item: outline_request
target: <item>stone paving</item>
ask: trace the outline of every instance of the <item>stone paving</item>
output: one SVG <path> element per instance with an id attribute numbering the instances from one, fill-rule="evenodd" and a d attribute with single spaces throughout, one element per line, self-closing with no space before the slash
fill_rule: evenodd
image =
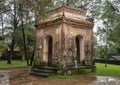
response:
<path id="1" fill-rule="evenodd" d="M 9 76 L 8 72 L 10 71 L 1 70 L 0 73 L 0 85 L 9 85 Z"/>

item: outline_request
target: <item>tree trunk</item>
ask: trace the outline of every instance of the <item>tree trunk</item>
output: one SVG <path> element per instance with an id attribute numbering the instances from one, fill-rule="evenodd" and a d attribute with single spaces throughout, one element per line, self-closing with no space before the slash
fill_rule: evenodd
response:
<path id="1" fill-rule="evenodd" d="M 4 30 L 3 23 L 4 25 L 3 20 L 3 14 L 1 14 L 1 21 L 2 33 L 2 37 L 4 38 Z M 2 40 L 4 41 L 4 39 Z"/>
<path id="2" fill-rule="evenodd" d="M 11 45 L 9 54 L 7 64 L 12 64 L 11 60 L 12 60 L 13 53 L 14 47 L 15 42 L 13 38 L 12 40 L 12 44 Z"/>
<path id="3" fill-rule="evenodd" d="M 34 58 L 34 50 L 33 50 L 31 59 L 30 66 L 32 66 Z"/>
<path id="4" fill-rule="evenodd" d="M 25 32 L 24 30 L 23 19 L 22 6 L 21 2 L 20 5 L 20 7 L 21 11 L 20 9 L 21 13 L 21 24 L 22 32 L 23 36 L 22 34 L 23 38 L 23 43 L 25 56 L 26 61 L 28 66 L 29 66 L 29 61 L 27 52 L 26 45 Z"/>
<path id="5" fill-rule="evenodd" d="M 29 66 L 29 61 L 27 53 L 26 45 L 25 34 L 23 24 L 23 20 L 22 22 L 22 27 L 23 39 L 24 50 L 25 56 L 26 61 L 28 66 Z"/>
<path id="6" fill-rule="evenodd" d="M 10 52 L 8 57 L 8 61 L 7 64 L 12 64 L 12 62 L 11 62 L 13 54 L 15 42 L 14 36 L 12 36 L 12 40 L 10 48 Z M 14 28 L 13 33 L 14 35 L 16 28 L 17 30 L 17 24 L 16 11 L 16 4 L 15 0 L 14 1 Z"/>

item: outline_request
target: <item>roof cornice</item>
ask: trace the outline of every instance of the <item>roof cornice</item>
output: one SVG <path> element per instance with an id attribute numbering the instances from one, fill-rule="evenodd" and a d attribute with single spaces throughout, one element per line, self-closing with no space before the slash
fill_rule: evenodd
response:
<path id="1" fill-rule="evenodd" d="M 78 20 L 70 18 L 68 18 L 64 16 L 60 17 L 50 19 L 44 20 L 40 22 L 38 22 L 40 23 L 36 25 L 36 29 L 37 28 L 41 27 L 40 28 L 44 27 L 48 27 L 53 25 L 53 26 L 61 23 L 62 22 L 66 23 L 67 24 L 79 26 L 85 26 L 83 27 L 93 28 L 94 24 L 91 22 L 84 20 Z"/>

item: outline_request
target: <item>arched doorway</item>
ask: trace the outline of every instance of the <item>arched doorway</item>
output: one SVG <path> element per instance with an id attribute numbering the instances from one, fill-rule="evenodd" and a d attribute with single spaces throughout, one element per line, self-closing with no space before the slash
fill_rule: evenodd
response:
<path id="1" fill-rule="evenodd" d="M 46 44 L 47 52 L 47 61 L 49 67 L 52 63 L 52 45 L 53 41 L 52 36 L 49 35 L 47 36 L 46 37 L 47 46 Z"/>
<path id="2" fill-rule="evenodd" d="M 76 59 L 78 64 L 80 64 L 81 51 L 81 46 L 82 48 L 81 44 L 82 46 L 82 37 L 79 35 L 77 35 L 75 39 L 76 45 Z"/>

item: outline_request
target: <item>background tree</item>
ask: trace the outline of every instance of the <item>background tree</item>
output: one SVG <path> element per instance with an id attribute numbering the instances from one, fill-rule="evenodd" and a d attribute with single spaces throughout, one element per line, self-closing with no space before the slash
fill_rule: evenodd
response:
<path id="1" fill-rule="evenodd" d="M 45 17 L 47 17 L 48 10 L 50 10 L 53 5 L 52 0 L 28 0 L 24 1 L 26 0 L 21 0 L 22 4 L 25 6 L 27 6 L 25 7 L 29 9 L 28 10 L 32 13 L 33 13 L 36 24 L 38 21 L 38 20 L 43 19 Z"/>
<path id="2" fill-rule="evenodd" d="M 24 9 L 28 9 L 26 10 L 30 12 L 28 13 L 32 13 L 33 17 L 32 15 L 33 19 L 35 19 L 35 23 L 33 24 L 37 24 L 39 20 L 45 18 L 43 17 L 47 17 L 47 13 L 50 8 L 48 8 L 52 6 L 52 1 L 50 0 L 43 0 L 45 1 L 39 0 L 32 0 L 24 1 L 24 0 L 20 2 L 23 4 L 20 4 L 26 8 Z M 27 39 L 27 45 L 28 43 L 27 49 L 29 47 L 33 49 L 33 50 L 29 49 L 26 51 L 29 52 L 34 53 L 34 43 L 32 43 L 33 45 L 33 47 L 29 46 L 31 45 L 30 41 L 31 43 L 31 39 L 30 37 L 29 39 L 30 35 Z M 23 24 L 22 27 L 23 36 L 24 44 L 24 49 L 26 49 L 25 39 L 25 35 L 23 27 Z M 34 38 L 32 34 L 31 38 L 32 37 L 32 40 L 35 40 L 33 38 Z M 34 55 L 32 53 L 31 56 L 32 54 L 32 59 L 33 59 Z M 24 23 L 24 21 L 21 22 Z M 33 60 L 31 60 L 32 63 Z"/>
<path id="3" fill-rule="evenodd" d="M 6 44 L 7 43 L 9 42 L 10 53 L 8 57 L 8 62 L 6 63 L 11 64 L 11 60 L 13 55 L 13 52 L 15 47 L 19 47 L 22 54 L 24 54 L 26 58 L 25 58 L 27 62 L 27 65 L 29 65 L 28 60 L 29 56 L 32 56 L 27 54 L 31 51 L 33 51 L 34 45 L 33 40 L 34 42 L 34 24 L 37 24 L 37 22 L 41 19 L 45 17 L 47 17 L 47 13 L 49 9 L 50 9 L 52 5 L 52 1 L 50 0 L 1 0 L 0 3 L 1 4 L 0 11 L 0 16 L 2 12 L 3 15 L 1 19 L 1 24 L 2 24 L 1 28 L 2 30 L 4 25 L 5 36 L 4 34 Z M 4 9 L 7 4 L 8 10 L 8 12 L 3 14 L 6 10 Z M 3 30 L 1 33 L 3 34 Z M 24 51 L 24 52 L 21 51 L 25 50 Z M 4 20 L 6 21 L 3 21 Z M 35 23 L 34 22 L 35 20 Z"/>
<path id="4" fill-rule="evenodd" d="M 104 0 L 104 2 L 103 0 L 99 9 L 99 16 L 95 16 L 97 17 L 102 21 L 101 26 L 99 28 L 97 32 L 98 32 L 98 35 L 100 39 L 99 43 L 102 39 L 103 40 L 102 43 L 105 47 L 106 45 L 106 55 L 108 51 L 109 52 L 115 52 L 115 50 L 119 53 L 117 49 L 118 47 L 119 49 L 120 44 L 117 44 L 117 40 L 119 43 L 119 38 L 116 36 L 120 36 L 118 34 L 119 30 L 117 28 L 117 32 L 115 32 L 117 27 L 119 26 L 120 19 L 119 18 L 120 16 L 119 11 L 120 7 L 119 9 L 118 4 L 120 4 L 118 0 L 114 1 L 108 0 Z M 106 56 L 105 54 L 104 56 Z"/>

